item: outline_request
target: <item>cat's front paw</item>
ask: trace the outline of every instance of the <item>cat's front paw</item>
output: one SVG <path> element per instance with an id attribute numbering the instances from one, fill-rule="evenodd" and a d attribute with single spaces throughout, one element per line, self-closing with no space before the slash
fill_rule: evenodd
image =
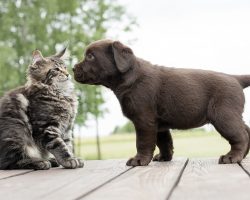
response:
<path id="1" fill-rule="evenodd" d="M 76 158 L 69 158 L 65 160 L 64 160 L 60 163 L 63 167 L 69 169 L 82 168 L 84 166 L 84 162 L 80 159 Z"/>
<path id="2" fill-rule="evenodd" d="M 78 168 L 83 168 L 84 167 L 84 163 L 83 160 L 78 158 L 78 162 L 79 162 Z"/>
<path id="3" fill-rule="evenodd" d="M 42 161 L 38 161 L 30 164 L 34 170 L 47 170 L 51 168 L 51 165 L 49 161 L 43 160 Z"/>

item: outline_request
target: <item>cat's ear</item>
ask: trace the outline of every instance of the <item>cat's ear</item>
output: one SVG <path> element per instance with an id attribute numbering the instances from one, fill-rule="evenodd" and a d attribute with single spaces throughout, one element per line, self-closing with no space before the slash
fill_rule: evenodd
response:
<path id="1" fill-rule="evenodd" d="M 32 62 L 35 63 L 38 61 L 40 61 L 44 59 L 43 55 L 42 54 L 39 50 L 34 50 L 32 53 Z"/>
<path id="2" fill-rule="evenodd" d="M 69 50 L 68 52 L 67 47 L 64 48 L 64 49 L 55 55 L 55 57 L 57 57 L 63 60 L 64 60 L 68 59 L 70 55 L 69 54 Z"/>

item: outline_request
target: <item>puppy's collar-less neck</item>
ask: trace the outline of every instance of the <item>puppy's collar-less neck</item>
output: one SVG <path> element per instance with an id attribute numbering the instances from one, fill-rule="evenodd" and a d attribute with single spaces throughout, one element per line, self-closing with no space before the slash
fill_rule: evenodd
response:
<path id="1" fill-rule="evenodd" d="M 119 97 L 123 96 L 130 91 L 133 86 L 142 79 L 142 75 L 138 76 L 139 73 L 136 73 L 137 68 L 134 67 L 132 68 L 124 74 L 121 75 L 120 79 L 116 81 L 115 87 L 113 84 L 111 90 L 115 93 L 118 98 L 119 95 Z"/>

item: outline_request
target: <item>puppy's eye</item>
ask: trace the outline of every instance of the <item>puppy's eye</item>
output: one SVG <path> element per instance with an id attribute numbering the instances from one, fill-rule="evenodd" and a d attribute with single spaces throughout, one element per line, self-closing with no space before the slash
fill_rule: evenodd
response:
<path id="1" fill-rule="evenodd" d="M 86 59 L 89 61 L 91 61 L 95 59 L 94 55 L 90 53 L 86 55 Z"/>

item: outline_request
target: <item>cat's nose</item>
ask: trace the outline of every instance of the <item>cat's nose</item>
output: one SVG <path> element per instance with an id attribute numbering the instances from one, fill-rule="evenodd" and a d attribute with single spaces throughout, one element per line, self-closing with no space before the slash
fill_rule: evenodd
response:
<path id="1" fill-rule="evenodd" d="M 68 77 L 69 75 L 70 74 L 66 71 L 68 70 L 62 70 L 62 73 L 66 76 Z"/>

